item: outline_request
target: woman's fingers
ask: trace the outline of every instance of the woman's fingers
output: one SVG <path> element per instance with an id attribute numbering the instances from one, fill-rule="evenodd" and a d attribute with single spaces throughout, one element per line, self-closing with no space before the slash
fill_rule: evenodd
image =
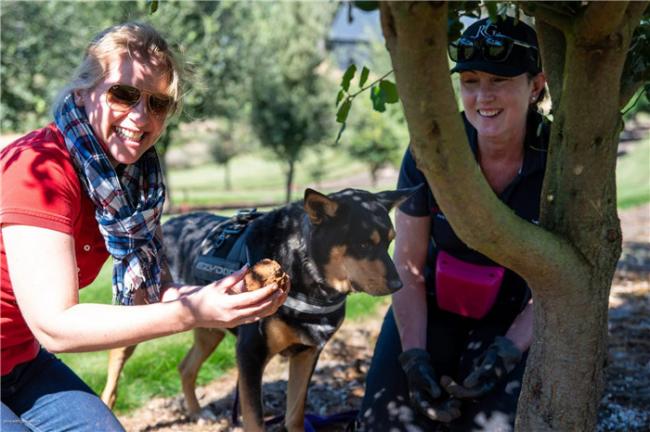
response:
<path id="1" fill-rule="evenodd" d="M 259 301 L 245 305 L 245 306 L 240 303 L 238 308 L 233 312 L 238 316 L 232 321 L 236 322 L 232 325 L 238 325 L 257 321 L 262 318 L 273 314 L 284 301 L 286 298 L 286 294 L 279 290 L 275 286 L 275 290 L 268 296 Z M 239 297 L 249 293 L 235 295 Z M 257 293 L 259 289 L 250 293 Z"/>
<path id="2" fill-rule="evenodd" d="M 245 264 L 242 268 L 231 274 L 211 284 L 220 289 L 226 291 L 232 290 L 241 280 L 243 285 L 243 279 L 248 270 L 248 265 Z"/>

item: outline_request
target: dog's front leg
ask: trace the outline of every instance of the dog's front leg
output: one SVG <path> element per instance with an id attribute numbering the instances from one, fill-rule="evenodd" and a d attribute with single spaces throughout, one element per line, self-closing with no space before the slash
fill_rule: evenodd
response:
<path id="1" fill-rule="evenodd" d="M 288 387 L 287 394 L 287 407 L 285 419 L 285 426 L 288 432 L 304 432 L 304 422 L 305 406 L 308 387 L 317 361 L 320 353 L 320 349 L 313 347 L 309 347 L 290 357 L 290 366 Z"/>
<path id="2" fill-rule="evenodd" d="M 245 432 L 256 432 L 264 430 L 264 419 L 262 395 L 262 378 L 264 369 L 270 357 L 268 347 L 256 324 L 249 324 L 238 328 L 237 353 L 237 360 L 239 376 L 238 381 L 238 386 L 243 425 Z"/>
<path id="3" fill-rule="evenodd" d="M 132 355 L 137 345 L 133 345 L 125 347 L 116 348 L 109 351 L 109 360 L 107 374 L 107 380 L 101 396 L 102 401 L 111 409 L 114 407 L 117 395 L 117 387 L 121 372 L 126 362 Z"/>

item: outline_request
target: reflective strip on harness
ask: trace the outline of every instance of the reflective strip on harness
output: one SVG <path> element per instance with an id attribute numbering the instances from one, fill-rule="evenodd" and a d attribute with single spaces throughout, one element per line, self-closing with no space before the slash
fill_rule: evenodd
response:
<path id="1" fill-rule="evenodd" d="M 328 305 L 318 305 L 290 296 L 289 295 L 283 304 L 284 307 L 305 314 L 318 315 L 329 314 L 337 311 L 345 305 L 346 298 L 344 296 L 343 299 L 336 303 Z"/>

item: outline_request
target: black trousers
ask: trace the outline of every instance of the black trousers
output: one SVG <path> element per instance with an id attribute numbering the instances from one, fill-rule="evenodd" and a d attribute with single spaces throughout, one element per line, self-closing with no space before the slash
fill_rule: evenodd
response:
<path id="1" fill-rule="evenodd" d="M 406 379 L 398 360 L 402 347 L 392 308 L 386 314 L 376 346 L 366 381 L 366 390 L 359 415 L 357 430 L 372 432 L 421 431 L 514 431 L 514 420 L 527 356 L 526 352 L 522 361 L 493 391 L 476 401 L 464 401 L 461 410 L 463 416 L 449 424 L 434 422 L 421 415 L 410 406 Z M 434 369 L 439 377 L 446 374 L 461 383 L 472 370 L 474 361 L 496 338 L 505 334 L 516 314 L 497 322 L 484 320 L 477 321 L 439 310 L 433 298 L 429 303 L 427 342 L 427 349 L 431 356 Z"/>

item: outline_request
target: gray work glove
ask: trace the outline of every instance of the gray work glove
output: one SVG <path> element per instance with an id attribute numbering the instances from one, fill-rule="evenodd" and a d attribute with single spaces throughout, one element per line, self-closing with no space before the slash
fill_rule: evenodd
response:
<path id="1" fill-rule="evenodd" d="M 460 416 L 460 401 L 454 400 L 441 401 L 436 399 L 440 398 L 442 392 L 436 380 L 436 375 L 432 366 L 430 357 L 427 351 L 419 348 L 413 348 L 400 353 L 399 360 L 401 365 L 407 377 L 410 401 L 415 408 L 424 415 L 433 420 L 443 422 L 449 422 Z"/>
<path id="2" fill-rule="evenodd" d="M 450 377 L 445 376 L 441 378 L 441 384 L 450 395 L 462 399 L 469 399 L 480 398 L 494 389 L 498 383 L 508 375 L 518 364 L 521 360 L 522 356 L 522 352 L 507 338 L 503 337 L 496 337 L 494 343 L 489 346 L 484 353 L 479 356 L 475 362 L 475 368 L 463 382 L 462 386 L 453 381 Z"/>

